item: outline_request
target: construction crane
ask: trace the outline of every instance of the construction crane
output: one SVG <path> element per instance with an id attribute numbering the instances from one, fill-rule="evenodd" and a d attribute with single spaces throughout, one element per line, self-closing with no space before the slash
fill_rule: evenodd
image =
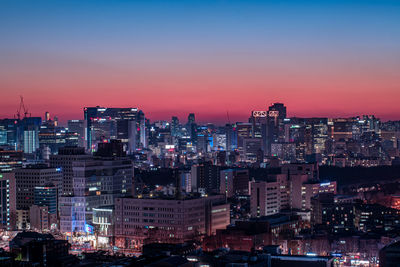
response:
<path id="1" fill-rule="evenodd" d="M 26 118 L 29 113 L 29 117 L 31 115 L 28 111 L 24 104 L 23 96 L 20 96 L 20 104 L 16 114 L 17 115 L 17 119 L 20 120 L 21 118 L 21 111 L 23 111 L 23 116 L 24 114 L 23 118 Z"/>

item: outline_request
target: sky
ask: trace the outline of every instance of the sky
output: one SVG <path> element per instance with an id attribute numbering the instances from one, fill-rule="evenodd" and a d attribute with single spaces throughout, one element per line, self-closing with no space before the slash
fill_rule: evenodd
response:
<path id="1" fill-rule="evenodd" d="M 33 116 L 42 116 L 46 110 L 63 120 L 83 118 L 83 106 L 138 107 L 152 120 L 169 119 L 176 114 L 185 122 L 189 112 L 195 112 L 197 121 L 210 122 L 226 122 L 228 112 L 230 121 L 245 121 L 253 110 L 265 110 L 272 102 L 283 102 L 288 107 L 288 116 L 311 116 L 342 117 L 372 113 L 385 120 L 400 118 L 400 1 L 379 0 L 375 1 L 299 1 L 226 1 L 157 1 L 99 0 L 39 1 L 0 0 L 0 117 L 13 117 L 19 105 L 19 96 L 23 95 L 26 105 Z"/>

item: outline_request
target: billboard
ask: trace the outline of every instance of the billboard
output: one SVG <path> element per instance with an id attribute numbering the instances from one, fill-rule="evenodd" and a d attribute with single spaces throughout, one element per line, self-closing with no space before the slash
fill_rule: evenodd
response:
<path id="1" fill-rule="evenodd" d="M 252 116 L 255 117 L 267 117 L 267 111 L 252 111 Z"/>

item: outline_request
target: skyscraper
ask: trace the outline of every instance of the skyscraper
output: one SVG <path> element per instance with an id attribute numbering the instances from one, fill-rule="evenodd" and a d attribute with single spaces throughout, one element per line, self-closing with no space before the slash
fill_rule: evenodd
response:
<path id="1" fill-rule="evenodd" d="M 84 107 L 84 118 L 86 121 L 86 138 L 87 144 L 86 148 L 91 151 L 96 150 L 97 143 L 105 140 L 116 139 L 120 140 L 124 143 L 126 151 L 130 153 L 134 152 L 139 148 L 147 147 L 146 132 L 146 122 L 144 113 L 136 108 L 105 108 L 97 106 L 98 107 Z"/>
<path id="2" fill-rule="evenodd" d="M 178 117 L 174 116 L 173 115 L 171 122 L 170 131 L 171 129 L 171 136 L 177 136 L 179 129 L 179 121 Z"/>

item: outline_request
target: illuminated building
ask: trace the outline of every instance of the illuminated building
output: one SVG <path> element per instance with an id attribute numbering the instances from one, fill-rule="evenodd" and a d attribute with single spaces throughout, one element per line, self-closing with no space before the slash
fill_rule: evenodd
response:
<path id="1" fill-rule="evenodd" d="M 114 206 L 104 206 L 100 208 L 93 208 L 93 214 L 92 223 L 96 230 L 97 228 L 97 234 L 103 238 L 105 242 L 100 242 L 100 240 L 99 239 L 99 243 L 109 244 L 109 238 L 113 236 L 114 234 L 113 228 L 114 224 Z"/>
<path id="2" fill-rule="evenodd" d="M 279 103 L 275 103 L 268 108 L 267 119 L 267 124 L 268 122 L 267 129 L 267 154 L 270 154 L 270 148 L 272 143 L 283 142 L 285 141 L 285 131 L 284 120 L 286 117 L 286 106 L 283 105 L 285 104 Z"/>
<path id="3" fill-rule="evenodd" d="M 30 154 L 35 152 L 39 147 L 39 138 L 38 136 L 41 124 L 41 117 L 27 117 L 18 121 L 17 126 L 17 150 L 21 149 L 26 153 Z"/>
<path id="4" fill-rule="evenodd" d="M 212 164 L 208 162 L 196 165 L 192 165 L 191 169 L 192 185 L 192 192 L 218 193 L 220 187 L 219 182 L 220 184 L 220 167 Z"/>
<path id="5" fill-rule="evenodd" d="M 261 153 L 263 157 L 262 146 L 262 139 L 260 138 L 244 138 L 243 141 L 243 159 L 248 162 L 257 162 L 258 160 L 260 152 Z"/>
<path id="6" fill-rule="evenodd" d="M 283 161 L 288 162 L 296 162 L 296 144 L 292 143 L 272 143 L 271 146 L 271 156 L 277 157 Z"/>
<path id="7" fill-rule="evenodd" d="M 171 120 L 171 127 L 170 125 L 171 136 L 175 136 L 174 137 L 178 136 L 179 132 L 179 121 L 178 117 L 174 116 L 173 116 Z"/>
<path id="8" fill-rule="evenodd" d="M 4 150 L 0 148 L 0 173 L 9 172 L 17 168 L 21 168 L 22 167 L 22 163 L 24 159 L 22 151 Z"/>
<path id="9" fill-rule="evenodd" d="M 31 205 L 35 204 L 34 200 L 35 192 L 35 187 L 38 186 L 44 185 L 51 182 L 59 188 L 61 187 L 62 175 L 61 169 L 55 168 L 50 168 L 45 165 L 37 164 L 39 165 L 29 165 L 25 168 L 15 170 L 16 192 L 16 206 L 17 210 L 27 210 Z"/>
<path id="10" fill-rule="evenodd" d="M 16 213 L 17 217 L 16 222 L 18 228 L 26 228 L 27 219 L 29 218 L 29 208 L 35 204 L 35 186 L 44 186 L 45 184 L 52 183 L 57 186 L 57 192 L 60 192 L 62 179 L 62 173 L 60 169 L 56 168 L 50 168 L 46 165 L 40 164 L 35 165 L 29 165 L 25 168 L 13 170 L 14 175 L 15 173 L 16 197 Z"/>
<path id="11" fill-rule="evenodd" d="M 58 208 L 58 188 L 52 184 L 51 183 L 44 186 L 36 186 L 34 189 L 34 204 L 38 206 L 44 206 L 48 207 L 48 213 L 55 214 L 57 214 Z"/>
<path id="12" fill-rule="evenodd" d="M 50 166 L 52 167 L 61 169 L 63 177 L 62 181 L 61 192 L 59 192 L 63 195 L 73 195 L 73 171 L 72 166 L 74 161 L 79 161 L 90 158 L 90 155 L 86 155 L 83 147 L 63 147 L 58 149 L 58 155 L 50 155 Z"/>
<path id="13" fill-rule="evenodd" d="M 238 138 L 237 135 L 237 130 L 236 126 L 237 125 L 233 126 L 230 124 L 226 124 L 225 128 L 226 136 L 226 150 L 228 151 L 232 151 L 236 149 L 237 147 L 237 142 Z"/>
<path id="14" fill-rule="evenodd" d="M 117 198 L 115 206 L 115 230 L 116 246 L 133 249 L 137 249 L 141 247 L 145 239 L 151 242 L 178 243 L 204 235 L 210 235 L 216 232 L 217 229 L 224 229 L 230 222 L 230 205 L 225 203 L 225 197 L 221 195 L 204 197 L 189 197 L 181 199 L 165 198 Z"/>
<path id="15" fill-rule="evenodd" d="M 23 133 L 23 149 L 24 153 L 34 153 L 39 147 L 39 143 L 38 128 L 35 126 L 26 126 Z"/>
<path id="16" fill-rule="evenodd" d="M 220 171 L 220 193 L 225 195 L 229 198 L 235 195 L 249 195 L 250 192 L 249 187 L 249 171 L 245 169 L 229 169 Z"/>
<path id="17" fill-rule="evenodd" d="M 251 183 L 250 206 L 250 212 L 252 217 L 257 217 L 273 215 L 278 213 L 280 209 L 280 192 L 279 183 L 275 182 L 256 181 Z"/>
<path id="18" fill-rule="evenodd" d="M 39 144 L 40 148 L 49 148 L 51 154 L 56 154 L 59 148 L 66 146 L 78 146 L 79 137 L 77 133 L 66 131 L 65 129 L 57 128 L 49 128 L 43 124 L 38 135 Z M 48 157 L 43 159 L 49 159 Z"/>
<path id="19" fill-rule="evenodd" d="M 244 139 L 248 138 L 252 138 L 252 130 L 253 128 L 251 123 L 237 123 L 235 129 L 236 127 L 237 135 L 237 148 L 240 154 L 243 155 L 244 151 Z"/>
<path id="20" fill-rule="evenodd" d="M 127 152 L 132 153 L 136 151 L 136 149 L 147 147 L 146 124 L 144 113 L 136 108 L 114 108 L 92 107 L 84 107 L 84 118 L 87 124 L 86 127 L 86 133 L 87 149 L 92 151 L 96 149 L 97 143 L 104 140 L 117 139 L 122 141 L 126 147 Z"/>
<path id="21" fill-rule="evenodd" d="M 291 175 L 291 196 L 292 198 L 291 202 L 292 208 L 307 210 L 311 209 L 311 198 L 318 194 L 325 193 L 329 193 L 336 194 L 336 190 L 337 186 L 335 181 L 331 182 L 327 182 L 323 183 L 315 182 L 304 181 L 303 175 L 299 176 Z"/>
<path id="22" fill-rule="evenodd" d="M 3 229 L 10 229 L 14 228 L 14 222 L 12 222 L 12 216 L 15 215 L 16 207 L 16 203 L 15 178 L 14 173 L 0 173 L 0 227 Z"/>
<path id="23" fill-rule="evenodd" d="M 77 133 L 78 139 L 78 146 L 81 147 L 86 147 L 85 140 L 85 131 L 86 125 L 85 127 L 86 121 L 84 120 L 68 120 L 68 131 L 73 133 Z"/>
<path id="24" fill-rule="evenodd" d="M 7 145 L 16 150 L 17 150 L 18 141 L 18 121 L 20 120 L 14 119 L 0 119 L 0 145 Z M 18 148 L 20 150 L 23 148 L 19 147 Z"/>
<path id="25" fill-rule="evenodd" d="M 358 204 L 354 206 L 354 225 L 358 230 L 366 232 L 376 230 L 381 230 L 388 231 L 392 230 L 396 228 L 400 221 L 400 212 L 396 209 L 394 209 L 377 204 Z"/>
<path id="26" fill-rule="evenodd" d="M 93 208 L 100 208 L 104 206 L 109 206 L 114 205 L 115 198 L 125 196 L 130 196 L 132 193 L 133 167 L 131 159 L 126 158 L 97 157 L 74 161 L 72 165 L 73 175 L 73 196 L 64 196 L 60 198 L 60 230 L 62 233 L 87 232 L 87 225 L 92 224 Z"/>

